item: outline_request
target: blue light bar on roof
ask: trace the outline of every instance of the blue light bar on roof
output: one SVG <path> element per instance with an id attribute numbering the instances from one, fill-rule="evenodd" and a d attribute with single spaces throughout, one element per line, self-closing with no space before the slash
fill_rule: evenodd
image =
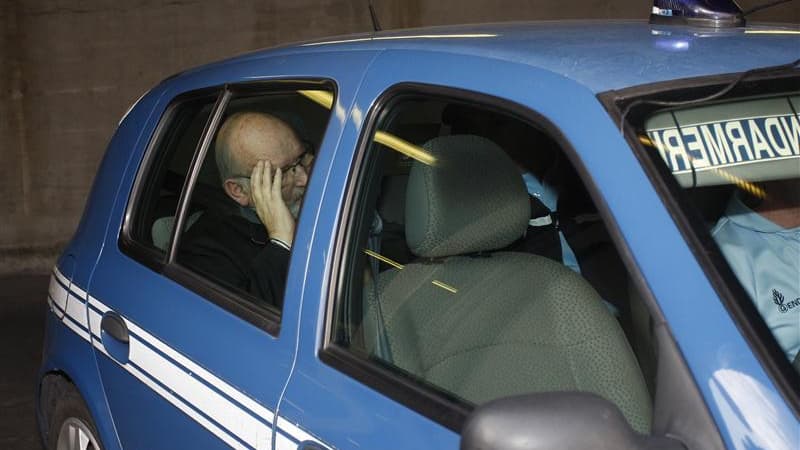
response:
<path id="1" fill-rule="evenodd" d="M 718 28 L 741 27 L 746 24 L 741 10 L 734 0 L 654 0 L 650 18 L 650 24 L 668 24 Z"/>

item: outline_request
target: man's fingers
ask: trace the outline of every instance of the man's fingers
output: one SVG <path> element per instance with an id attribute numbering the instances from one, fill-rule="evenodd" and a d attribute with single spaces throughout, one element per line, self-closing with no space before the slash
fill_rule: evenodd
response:
<path id="1" fill-rule="evenodd" d="M 262 198 L 260 186 L 262 181 L 263 162 L 259 161 L 254 167 L 251 174 L 251 184 L 250 188 L 252 197 L 253 197 L 254 201 L 259 202 Z"/>
<path id="2" fill-rule="evenodd" d="M 275 173 L 275 177 L 273 183 L 271 187 L 271 192 L 274 198 L 281 198 L 282 175 L 282 171 L 279 167 Z"/>
<path id="3" fill-rule="evenodd" d="M 256 163 L 251 174 L 251 186 L 253 202 L 268 210 L 273 210 L 273 208 L 278 208 L 277 202 L 283 202 L 282 191 L 281 192 L 283 172 L 280 168 L 276 169 L 274 175 L 271 173 L 272 165 L 268 160 L 261 160 Z"/>
<path id="4" fill-rule="evenodd" d="M 272 165 L 270 161 L 267 160 L 263 161 L 262 183 L 263 183 L 262 187 L 264 196 L 268 199 L 272 200 L 272 187 L 273 183 L 272 174 Z"/>
<path id="5" fill-rule="evenodd" d="M 257 161 L 251 174 L 251 194 L 256 212 L 271 238 L 279 239 L 290 244 L 292 242 L 295 226 L 295 221 L 286 205 L 281 192 L 283 172 L 279 167 L 274 174 L 271 173 L 272 165 L 268 160 Z"/>

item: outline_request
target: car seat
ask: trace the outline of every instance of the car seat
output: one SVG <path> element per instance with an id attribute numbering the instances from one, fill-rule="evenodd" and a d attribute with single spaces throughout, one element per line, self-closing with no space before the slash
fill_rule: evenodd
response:
<path id="1" fill-rule="evenodd" d="M 175 222 L 175 216 L 167 216 L 156 219 L 153 223 L 151 232 L 153 245 L 157 248 L 163 251 L 166 251 L 170 241 Z M 197 211 L 188 216 L 184 228 L 186 232 L 200 217 L 203 213 L 203 211 Z"/>
<path id="2" fill-rule="evenodd" d="M 418 259 L 400 269 L 391 269 L 378 274 L 376 285 L 365 288 L 366 304 L 363 322 L 367 351 L 412 375 L 442 388 L 476 405 L 503 396 L 546 391 L 584 391 L 598 394 L 616 404 L 636 431 L 648 434 L 651 424 L 651 404 L 642 375 L 622 330 L 595 290 L 580 275 L 552 260 L 533 254 L 495 251 L 511 244 L 524 233 L 530 214 L 527 192 L 514 164 L 499 147 L 487 139 L 470 135 L 436 137 L 423 146 L 438 160 L 432 167 L 415 161 L 410 173 L 406 195 L 405 227 L 408 246 Z M 380 343 L 369 341 L 378 328 L 388 344 L 388 355 L 381 356 Z"/>

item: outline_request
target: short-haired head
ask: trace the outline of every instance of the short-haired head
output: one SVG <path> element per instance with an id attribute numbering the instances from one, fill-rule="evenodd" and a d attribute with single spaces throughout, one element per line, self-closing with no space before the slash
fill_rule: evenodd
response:
<path id="1" fill-rule="evenodd" d="M 215 154 L 217 165 L 220 173 L 223 189 L 230 198 L 243 207 L 254 207 L 251 189 L 250 178 L 254 168 L 259 161 L 268 161 L 274 169 L 292 167 L 291 171 L 283 173 L 281 187 L 283 200 L 294 214 L 298 213 L 308 178 L 309 163 L 301 167 L 297 162 L 302 160 L 305 148 L 293 129 L 284 121 L 270 114 L 258 112 L 237 112 L 227 118 L 220 129 L 216 139 Z M 269 176 L 275 176 L 273 171 Z"/>
<path id="2" fill-rule="evenodd" d="M 217 136 L 215 151 L 216 161 L 223 184 L 232 177 L 249 176 L 256 163 L 260 160 L 268 160 L 276 167 L 282 167 L 294 160 L 302 153 L 303 149 L 301 142 L 291 127 L 280 119 L 270 114 L 257 112 L 239 112 L 233 114 L 226 119 Z"/>

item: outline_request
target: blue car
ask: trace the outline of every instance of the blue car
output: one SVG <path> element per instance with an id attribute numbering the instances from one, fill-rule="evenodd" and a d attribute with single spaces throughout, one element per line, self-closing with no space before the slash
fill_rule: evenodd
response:
<path id="1" fill-rule="evenodd" d="M 791 203 L 800 191 L 800 30 L 752 25 L 724 29 L 654 22 L 555 22 L 439 28 L 377 33 L 310 42 L 247 54 L 176 74 L 144 94 L 121 120 L 100 167 L 78 229 L 52 271 L 37 397 L 38 424 L 47 449 L 546 449 L 797 449 L 800 445 L 800 275 L 800 224 L 792 225 Z"/>

